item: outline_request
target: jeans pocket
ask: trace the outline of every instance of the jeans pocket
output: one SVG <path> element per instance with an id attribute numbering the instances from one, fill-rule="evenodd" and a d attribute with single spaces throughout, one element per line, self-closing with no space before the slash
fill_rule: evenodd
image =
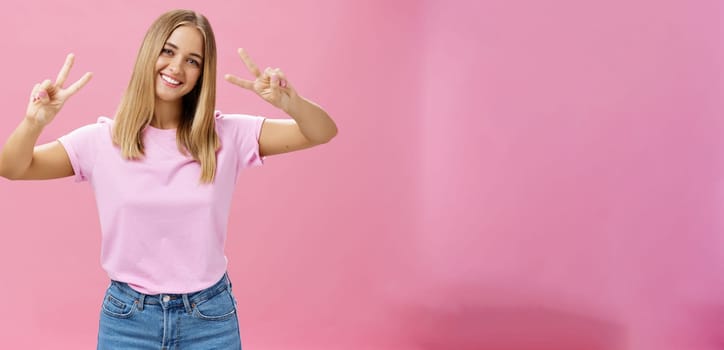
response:
<path id="1" fill-rule="evenodd" d="M 193 305 L 193 313 L 194 317 L 204 320 L 215 321 L 220 321 L 229 319 L 235 316 L 236 312 L 236 304 L 234 298 L 228 290 L 224 290 L 211 298 Z"/>
<path id="2" fill-rule="evenodd" d="M 102 310 L 106 315 L 117 318 L 130 318 L 134 313 L 136 309 L 137 301 L 130 301 L 129 298 L 124 298 L 113 294 L 110 289 L 106 293 L 102 305 Z"/>

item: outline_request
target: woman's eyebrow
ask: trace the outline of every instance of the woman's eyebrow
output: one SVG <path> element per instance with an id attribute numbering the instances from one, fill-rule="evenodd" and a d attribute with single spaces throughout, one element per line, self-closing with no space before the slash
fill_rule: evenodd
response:
<path id="1" fill-rule="evenodd" d="M 203 56 L 197 53 L 193 53 L 193 52 L 188 55 L 194 56 L 201 60 L 203 60 Z M 173 49 L 178 50 L 178 46 L 170 42 L 166 42 L 165 45 L 171 46 Z"/>

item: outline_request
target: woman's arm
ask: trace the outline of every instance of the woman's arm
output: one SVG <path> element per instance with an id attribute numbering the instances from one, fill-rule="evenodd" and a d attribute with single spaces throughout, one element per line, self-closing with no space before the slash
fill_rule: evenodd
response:
<path id="1" fill-rule="evenodd" d="M 32 91 L 25 118 L 10 136 L 0 152 L 0 176 L 13 180 L 24 179 L 49 179 L 73 175 L 73 171 L 67 154 L 63 146 L 57 141 L 35 147 L 38 138 L 45 126 L 51 122 L 70 96 L 74 94 L 90 80 L 92 74 L 88 73 L 67 88 L 62 87 L 72 66 L 74 58 L 71 53 L 66 59 L 65 63 L 57 77 L 55 84 L 48 80 L 36 85 Z"/>
<path id="2" fill-rule="evenodd" d="M 336 124 L 323 109 L 314 103 L 297 95 L 290 103 L 289 110 L 284 111 L 294 119 L 266 119 L 262 127 L 259 142 L 260 156 L 267 156 L 295 151 L 326 143 L 336 136 L 337 132 Z"/>
<path id="3" fill-rule="evenodd" d="M 244 50 L 239 48 L 239 54 L 248 69 L 255 77 L 255 81 L 245 80 L 233 75 L 227 74 L 225 77 L 229 82 L 254 92 L 268 102 L 287 113 L 293 119 L 266 119 L 262 127 L 259 140 L 260 156 L 267 156 L 295 151 L 328 142 L 337 134 L 336 124 L 320 106 L 300 96 L 288 82 L 283 72 L 279 69 L 266 68 L 263 74 Z"/>
<path id="4" fill-rule="evenodd" d="M 69 158 L 63 146 L 57 141 L 35 147 L 38 137 L 44 128 L 25 118 L 9 138 L 0 152 L 0 176 L 13 180 L 29 180 L 50 179 L 70 176 L 74 174 Z"/>

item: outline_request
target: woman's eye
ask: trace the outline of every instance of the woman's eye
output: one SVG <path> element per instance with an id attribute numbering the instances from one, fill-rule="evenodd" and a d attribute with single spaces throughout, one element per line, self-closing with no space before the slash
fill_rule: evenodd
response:
<path id="1" fill-rule="evenodd" d="M 173 54 L 173 51 L 169 49 L 164 48 L 163 50 L 162 48 L 162 54 L 171 55 Z"/>
<path id="2" fill-rule="evenodd" d="M 200 67 L 200 63 L 197 61 L 193 59 L 188 59 L 187 62 L 193 65 L 198 67 L 199 65 Z"/>

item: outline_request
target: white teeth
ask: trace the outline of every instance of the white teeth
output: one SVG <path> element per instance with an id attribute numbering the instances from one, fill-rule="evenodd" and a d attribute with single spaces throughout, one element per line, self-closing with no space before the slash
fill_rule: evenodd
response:
<path id="1" fill-rule="evenodd" d="M 178 85 L 182 83 L 169 77 L 163 74 L 161 74 L 162 79 L 169 83 L 176 85 Z"/>

